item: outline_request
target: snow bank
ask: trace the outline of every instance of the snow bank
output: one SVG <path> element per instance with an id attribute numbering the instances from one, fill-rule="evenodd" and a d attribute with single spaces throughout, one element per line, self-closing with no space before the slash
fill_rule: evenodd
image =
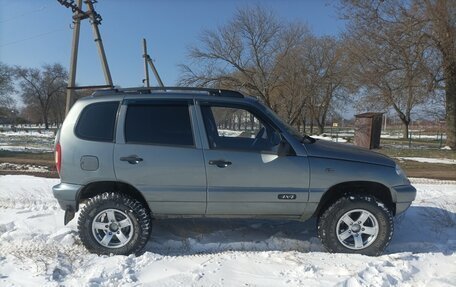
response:
<path id="1" fill-rule="evenodd" d="M 25 176 L 0 176 L 0 286 L 188 286 L 453 286 L 456 281 L 456 182 L 422 179 L 410 179 L 418 190 L 417 199 L 407 213 L 396 220 L 396 233 L 384 256 L 368 257 L 359 255 L 331 254 L 325 252 L 316 236 L 315 221 L 301 222 L 257 220 L 176 219 L 155 221 L 152 236 L 142 256 L 99 256 L 88 253 L 80 243 L 75 219 L 67 227 L 63 226 L 63 215 L 51 193 L 51 187 L 59 180 Z"/>
<path id="2" fill-rule="evenodd" d="M 0 208 L 30 209 L 35 210 L 55 209 L 58 207 L 58 203 L 52 193 L 52 186 L 59 183 L 59 179 L 52 179 L 22 175 L 7 175 L 3 176 L 0 176 Z"/>
<path id="3" fill-rule="evenodd" d="M 428 163 L 449 164 L 452 165 L 452 164 L 456 164 L 456 160 L 455 159 L 437 158 L 432 158 L 414 157 L 395 157 L 401 161 L 406 160 L 419 162 Z"/>
<path id="4" fill-rule="evenodd" d="M 16 132 L 8 131 L 6 132 L 0 132 L 0 151 L 25 152 L 38 153 L 49 152 L 53 152 L 53 145 L 55 134 L 51 131 L 42 131 L 44 132 L 32 131 L 27 132 L 25 131 L 18 131 Z"/>
<path id="5" fill-rule="evenodd" d="M 53 148 L 49 147 L 38 147 L 24 146 L 20 146 L 2 145 L 0 142 L 0 150 L 6 151 L 17 152 L 21 152 L 38 153 L 53 152 Z"/>
<path id="6" fill-rule="evenodd" d="M 232 137 L 236 137 L 240 136 L 243 132 L 243 131 L 232 130 L 226 129 L 218 129 L 218 132 L 219 136 Z"/>
<path id="7" fill-rule="evenodd" d="M 433 140 L 435 140 L 437 141 L 441 139 L 441 135 L 439 134 L 431 134 L 433 135 L 425 134 L 419 134 L 418 130 L 417 132 L 411 131 L 412 132 L 411 137 L 413 139 Z M 403 134 L 401 133 L 395 133 L 391 134 L 387 133 L 382 133 L 381 136 L 381 138 L 388 139 L 403 139 Z M 442 140 L 446 140 L 446 136 L 444 133 L 442 136 Z"/>
<path id="8" fill-rule="evenodd" d="M 41 173 L 48 172 L 50 171 L 49 167 L 45 166 L 30 164 L 26 164 L 6 163 L 0 163 L 0 171 L 11 171 L 32 172 L 37 172 Z"/>
<path id="9" fill-rule="evenodd" d="M 52 131 L 41 131 L 41 132 L 31 130 L 33 131 L 15 131 L 17 132 L 10 131 L 0 132 L 1 137 L 2 136 L 13 137 L 33 137 L 52 138 L 52 140 L 55 136 L 55 133 Z"/>
<path id="10" fill-rule="evenodd" d="M 325 134 L 321 134 L 323 135 L 313 135 L 311 136 L 312 138 L 324 140 L 329 141 L 337 142 L 342 143 L 346 143 L 347 141 L 347 140 L 341 137 L 334 137 L 328 136 Z"/>

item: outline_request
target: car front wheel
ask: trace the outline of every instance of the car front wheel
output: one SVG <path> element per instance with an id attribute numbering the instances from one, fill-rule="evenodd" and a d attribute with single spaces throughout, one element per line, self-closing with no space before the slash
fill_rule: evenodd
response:
<path id="1" fill-rule="evenodd" d="M 377 256 L 381 254 L 388 245 L 392 238 L 394 226 L 391 212 L 386 208 L 384 204 L 378 201 L 374 197 L 368 196 L 351 195 L 343 197 L 338 200 L 322 213 L 317 223 L 318 234 L 323 244 L 328 251 L 338 253 L 356 253 L 373 256 Z"/>

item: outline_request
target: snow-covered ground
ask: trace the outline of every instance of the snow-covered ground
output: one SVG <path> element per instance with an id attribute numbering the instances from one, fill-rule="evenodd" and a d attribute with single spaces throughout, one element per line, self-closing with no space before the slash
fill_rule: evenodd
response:
<path id="1" fill-rule="evenodd" d="M 301 222 L 257 220 L 163 220 L 154 222 L 153 234 L 142 256 L 99 256 L 88 253 L 79 242 L 75 219 L 67 227 L 63 226 L 63 214 L 52 195 L 51 188 L 58 180 L 20 175 L 0 176 L 0 286 L 227 286 L 456 286 L 456 182 L 424 179 L 411 179 L 418 191 L 417 200 L 404 216 L 396 220 L 396 231 L 391 244 L 384 255 L 379 257 L 369 257 L 357 255 L 331 254 L 325 252 L 316 236 L 315 221 Z"/>
<path id="2" fill-rule="evenodd" d="M 50 168 L 46 166 L 31 164 L 26 164 L 6 163 L 0 163 L 0 171 L 5 171 L 7 172 L 14 171 L 40 173 L 50 172 Z"/>
<path id="3" fill-rule="evenodd" d="M 4 131 L 0 132 L 0 150 L 18 152 L 30 152 L 34 153 L 51 152 L 53 151 L 53 144 L 55 136 L 54 131 L 41 131 L 31 130 L 29 131 Z"/>
<path id="4" fill-rule="evenodd" d="M 321 134 L 323 135 L 313 135 L 311 136 L 312 138 L 324 140 L 329 141 L 337 142 L 342 143 L 346 143 L 347 141 L 347 140 L 341 137 L 333 137 L 326 134 Z"/>
<path id="5" fill-rule="evenodd" d="M 218 129 L 218 134 L 219 136 L 230 137 L 236 137 L 240 136 L 243 132 L 243 131 L 232 130 L 226 129 Z"/>
<path id="6" fill-rule="evenodd" d="M 411 138 L 414 139 L 433 140 L 437 141 L 441 139 L 446 141 L 446 136 L 447 135 L 438 133 L 439 134 L 420 134 L 419 131 L 410 131 L 411 133 Z M 403 139 L 403 134 L 401 133 L 382 133 L 380 138 L 391 139 Z"/>
<path id="7" fill-rule="evenodd" d="M 456 160 L 455 159 L 439 158 L 432 158 L 414 157 L 395 157 L 401 161 L 406 160 L 419 162 L 428 163 L 447 164 L 456 164 Z"/>

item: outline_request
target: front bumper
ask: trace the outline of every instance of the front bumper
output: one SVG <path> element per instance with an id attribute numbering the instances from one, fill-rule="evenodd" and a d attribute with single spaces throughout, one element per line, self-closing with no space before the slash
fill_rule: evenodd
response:
<path id="1" fill-rule="evenodd" d="M 413 186 L 409 184 L 410 185 L 405 185 L 395 186 L 391 188 L 395 191 L 396 199 L 396 215 L 397 215 L 403 212 L 410 206 L 412 202 L 416 197 L 416 190 Z"/>

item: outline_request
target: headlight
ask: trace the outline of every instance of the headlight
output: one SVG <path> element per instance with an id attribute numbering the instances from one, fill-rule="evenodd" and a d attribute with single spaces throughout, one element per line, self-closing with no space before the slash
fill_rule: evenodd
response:
<path id="1" fill-rule="evenodd" d="M 404 179 L 404 181 L 408 184 L 410 183 L 409 178 L 408 180 L 407 176 L 400 166 L 397 163 L 395 166 L 395 170 L 398 176 L 399 176 Z"/>

